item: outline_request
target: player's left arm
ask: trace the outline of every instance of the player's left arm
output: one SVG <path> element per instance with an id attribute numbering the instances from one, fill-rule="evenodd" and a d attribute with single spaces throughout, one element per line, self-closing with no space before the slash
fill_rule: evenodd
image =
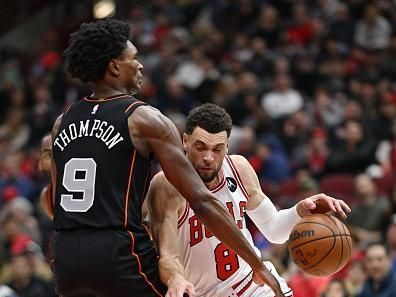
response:
<path id="1" fill-rule="evenodd" d="M 183 297 L 183 293 L 187 293 L 191 296 L 195 296 L 194 286 L 186 280 L 183 266 L 180 259 L 180 254 L 178 248 L 178 231 L 177 227 L 180 214 L 186 206 L 186 202 L 172 185 L 167 180 L 164 174 L 160 171 L 153 179 L 150 184 L 146 197 L 148 213 L 152 235 L 156 243 L 160 255 L 159 262 L 160 280 L 168 286 L 166 297 Z"/>
<path id="2" fill-rule="evenodd" d="M 241 179 L 249 197 L 247 204 L 247 214 L 253 221 L 257 227 L 267 239 L 274 243 L 282 243 L 287 240 L 292 229 L 301 218 L 316 213 L 324 213 L 333 211 L 346 218 L 345 212 L 349 212 L 350 208 L 345 202 L 323 194 L 314 195 L 298 202 L 294 207 L 287 209 L 277 210 L 271 200 L 263 193 L 257 176 L 254 170 L 247 160 L 243 156 L 237 155 L 232 155 L 231 158 L 233 162 L 240 174 Z"/>

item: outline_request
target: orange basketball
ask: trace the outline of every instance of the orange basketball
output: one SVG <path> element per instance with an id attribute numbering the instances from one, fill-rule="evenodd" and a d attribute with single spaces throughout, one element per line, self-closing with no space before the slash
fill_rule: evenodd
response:
<path id="1" fill-rule="evenodd" d="M 350 233 L 346 226 L 336 217 L 325 214 L 315 214 L 307 217 L 300 220 L 293 229 L 290 235 L 289 242 L 289 252 L 294 262 L 300 269 L 309 274 L 316 276 L 325 276 L 330 275 L 340 270 L 347 262 L 351 256 L 352 248 L 352 241 Z"/>

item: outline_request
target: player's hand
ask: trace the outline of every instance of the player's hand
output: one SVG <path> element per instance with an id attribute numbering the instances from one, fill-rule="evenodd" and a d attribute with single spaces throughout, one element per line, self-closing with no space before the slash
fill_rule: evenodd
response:
<path id="1" fill-rule="evenodd" d="M 263 265 L 264 266 L 260 269 L 253 272 L 253 276 L 252 278 L 255 283 L 262 286 L 265 284 L 269 286 L 271 288 L 275 295 L 274 297 L 285 297 L 285 296 L 281 290 L 280 285 L 278 281 L 272 273 Z"/>
<path id="2" fill-rule="evenodd" d="M 322 193 L 323 194 L 318 194 L 304 199 L 297 204 L 297 212 L 301 217 L 305 217 L 312 214 L 318 213 L 322 213 L 333 212 L 345 219 L 347 215 L 351 210 L 349 206 L 342 200 L 333 198 Z"/>
<path id="3" fill-rule="evenodd" d="M 194 287 L 191 283 L 187 281 L 184 277 L 180 275 L 177 275 L 173 277 L 168 281 L 168 289 L 166 294 L 165 297 L 182 297 L 185 295 L 183 294 L 188 294 L 189 297 L 195 297 L 196 295 Z"/>

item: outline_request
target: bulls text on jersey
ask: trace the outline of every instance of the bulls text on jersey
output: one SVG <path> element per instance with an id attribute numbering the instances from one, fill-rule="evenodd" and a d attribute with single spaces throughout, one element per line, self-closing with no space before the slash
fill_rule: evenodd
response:
<path id="1" fill-rule="evenodd" d="M 195 215 L 189 218 L 190 234 L 190 247 L 195 245 L 202 241 L 204 234 L 207 239 L 213 236 L 213 235 L 203 224 L 198 218 L 197 215 Z M 233 203 L 230 201 L 226 203 L 227 209 L 232 217 L 236 222 L 237 226 L 241 229 L 243 228 L 243 218 L 245 214 L 246 210 L 246 201 L 239 201 L 239 211 L 240 219 L 235 219 L 234 208 Z"/>

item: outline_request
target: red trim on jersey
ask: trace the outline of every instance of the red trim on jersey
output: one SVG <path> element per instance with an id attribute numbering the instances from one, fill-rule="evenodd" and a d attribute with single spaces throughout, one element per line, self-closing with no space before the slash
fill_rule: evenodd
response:
<path id="1" fill-rule="evenodd" d="M 241 291 L 237 292 L 236 293 L 238 297 L 243 295 L 244 292 L 250 287 L 253 282 L 251 279 L 248 284 L 243 288 L 242 289 Z"/>
<path id="2" fill-rule="evenodd" d="M 211 190 L 212 193 L 216 193 L 217 192 L 226 184 L 225 175 L 222 167 L 220 173 L 222 176 L 222 178 L 220 184 L 218 186 Z"/>
<path id="3" fill-rule="evenodd" d="M 190 208 L 188 203 L 185 203 L 185 209 L 182 215 L 179 219 L 178 222 L 178 226 L 176 227 L 180 228 L 180 226 L 184 223 L 188 216 L 189 212 L 189 210 Z"/>
<path id="4" fill-rule="evenodd" d="M 134 251 L 134 237 L 132 232 L 131 231 L 127 231 L 131 237 L 131 253 L 136 259 L 138 264 L 139 274 L 143 277 L 146 282 L 153 290 L 157 295 L 163 297 L 155 287 L 148 279 L 144 272 L 142 270 L 141 263 L 139 257 Z"/>
<path id="5" fill-rule="evenodd" d="M 87 96 L 83 98 L 85 101 L 92 102 L 96 102 L 98 103 L 108 101 L 119 99 L 126 97 L 132 97 L 129 95 L 124 94 L 120 94 L 118 95 L 102 98 L 94 98 Z"/>
<path id="6" fill-rule="evenodd" d="M 46 190 L 46 197 L 48 208 L 49 213 L 52 217 L 54 214 L 54 204 L 52 192 L 52 183 L 49 183 Z"/>
<path id="7" fill-rule="evenodd" d="M 151 233 L 146 225 L 142 222 L 142 225 L 145 229 L 151 240 L 153 240 Z"/>
<path id="8" fill-rule="evenodd" d="M 241 296 L 250 286 L 252 283 L 252 279 L 238 292 L 236 292 L 237 296 Z M 251 274 L 249 274 L 242 279 L 242 280 L 231 286 L 234 291 L 242 282 L 243 282 L 249 277 L 251 277 Z"/>
<path id="9" fill-rule="evenodd" d="M 234 289 L 235 290 L 242 282 L 250 276 L 250 274 L 248 274 L 248 275 L 243 278 L 243 279 L 231 286 L 233 290 Z"/>
<path id="10" fill-rule="evenodd" d="M 127 113 L 134 105 L 135 107 L 135 105 L 140 103 L 140 104 L 144 102 L 138 101 L 137 101 L 132 103 L 126 108 L 125 113 Z"/>
<path id="11" fill-rule="evenodd" d="M 243 184 L 237 169 L 236 168 L 231 159 L 229 156 L 226 156 L 226 159 L 233 173 L 235 178 L 236 178 L 237 182 L 239 185 L 241 189 L 247 200 L 250 198 Z"/>
<path id="12" fill-rule="evenodd" d="M 129 179 L 128 180 L 128 185 L 125 197 L 125 201 L 124 218 L 124 227 L 128 226 L 127 225 L 128 207 L 129 193 L 132 179 L 134 166 L 135 158 L 136 154 L 136 150 L 133 150 L 133 154 L 130 167 Z"/>

